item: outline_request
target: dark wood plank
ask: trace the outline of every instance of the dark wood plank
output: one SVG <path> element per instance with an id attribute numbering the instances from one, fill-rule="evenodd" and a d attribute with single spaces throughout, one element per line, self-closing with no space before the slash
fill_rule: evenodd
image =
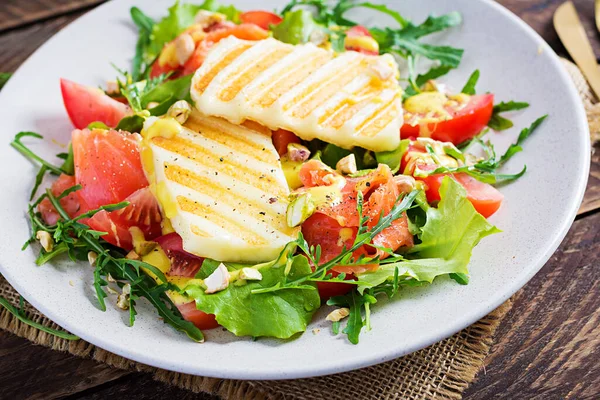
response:
<path id="1" fill-rule="evenodd" d="M 0 398 L 7 399 L 52 399 L 83 391 L 87 389 L 119 378 L 127 374 L 127 371 L 115 369 L 88 359 L 84 359 L 32 344 L 28 341 L 5 332 L 0 331 L 0 383 Z"/>
<path id="2" fill-rule="evenodd" d="M 27 0 L 2 0 L 2 7 L 0 7 L 0 32 L 32 23 L 70 13 L 75 11 L 92 7 L 105 1 L 104 0 Z"/>
<path id="3" fill-rule="evenodd" d="M 514 306 L 500 327 L 491 354 L 486 361 L 486 369 L 480 372 L 475 382 L 468 390 L 465 398 L 470 400 L 499 398 L 516 399 L 600 399 L 600 364 L 597 359 L 600 348 L 600 229 L 600 212 L 576 221 L 569 235 L 548 263 L 525 288 L 518 292 Z"/>
<path id="4" fill-rule="evenodd" d="M 553 14 L 559 6 L 567 0 L 496 0 L 501 4 L 516 14 L 532 27 L 562 56 L 567 56 L 566 50 L 561 43 L 555 30 L 552 22 Z M 600 38 L 594 20 L 594 0 L 572 0 L 576 8 L 589 38 L 596 53 L 596 57 L 600 57 Z"/>
<path id="5" fill-rule="evenodd" d="M 105 385 L 90 389 L 64 398 L 64 400 L 92 400 L 119 399 L 123 398 L 130 399 L 159 400 L 169 399 L 186 400 L 218 400 L 219 397 L 203 393 L 196 394 L 192 392 L 172 386 L 153 380 L 149 374 L 143 373 L 135 373 L 121 379 L 110 382 Z"/>
<path id="6" fill-rule="evenodd" d="M 4 34 L 0 34 L 0 72 L 12 72 L 18 68 L 33 52 L 53 35 L 70 22 L 82 15 L 82 12 L 75 13 L 59 17 L 55 19 L 34 25 L 19 29 L 13 30 Z"/>

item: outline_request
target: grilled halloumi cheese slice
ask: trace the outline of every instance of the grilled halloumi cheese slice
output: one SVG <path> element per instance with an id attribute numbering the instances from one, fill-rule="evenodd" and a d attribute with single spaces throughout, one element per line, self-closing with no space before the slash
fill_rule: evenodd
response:
<path id="1" fill-rule="evenodd" d="M 148 119 L 143 130 L 142 158 L 147 175 L 165 216 L 169 219 L 174 230 L 182 237 L 184 249 L 193 254 L 222 261 L 239 262 L 255 262 L 275 259 L 287 243 L 296 239 L 298 231 L 286 225 L 286 213 L 289 191 L 280 163 L 278 155 L 271 141 L 271 131 L 255 123 L 235 125 L 221 118 L 201 116 L 198 112 L 193 112 L 183 127 L 170 118 Z"/>
<path id="2" fill-rule="evenodd" d="M 211 49 L 204 63 L 196 72 L 192 80 L 191 95 L 197 107 L 203 114 L 223 117 L 234 123 L 239 124 L 246 120 L 256 121 L 274 130 L 281 128 L 289 130 L 305 140 L 317 138 L 344 148 L 357 146 L 376 151 L 394 150 L 400 144 L 399 131 L 403 122 L 402 101 L 402 90 L 398 83 L 398 66 L 391 55 L 369 56 L 354 52 L 346 52 L 338 55 L 310 44 L 295 46 L 283 43 L 272 38 L 260 41 L 246 41 L 231 37 L 221 41 Z"/>

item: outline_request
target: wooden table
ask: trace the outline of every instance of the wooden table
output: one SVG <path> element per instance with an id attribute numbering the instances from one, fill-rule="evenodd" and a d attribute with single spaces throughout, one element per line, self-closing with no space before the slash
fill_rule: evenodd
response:
<path id="1" fill-rule="evenodd" d="M 600 277 L 600 153 L 596 145 L 587 192 L 580 212 L 566 239 L 545 267 L 516 295 L 514 307 L 500 327 L 492 352 L 486 361 L 485 368 L 465 394 L 466 399 L 506 398 L 511 399 L 596 399 L 600 397 Z M 172 396 L 179 399 L 197 398 L 206 399 L 212 396 L 199 396 L 155 381 L 147 374 L 126 372 L 33 345 L 12 335 L 0 331 L 0 398 L 14 399 L 37 398 L 102 399 L 113 395 L 128 398 L 160 399 Z M 29 55 L 57 31 L 103 0 L 1 0 L 0 13 L 0 72 L 13 72 Z M 507 7 L 521 17 L 538 31 L 560 55 L 566 55 L 551 24 L 553 12 L 563 0 L 499 0 Z M 595 30 L 593 19 L 593 0 L 575 0 L 597 54 L 600 54 L 600 37 Z"/>

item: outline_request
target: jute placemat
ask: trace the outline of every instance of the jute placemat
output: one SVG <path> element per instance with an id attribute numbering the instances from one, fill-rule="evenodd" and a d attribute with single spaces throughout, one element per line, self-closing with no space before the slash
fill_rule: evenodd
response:
<path id="1" fill-rule="evenodd" d="M 481 368 L 492 344 L 495 331 L 512 305 L 512 300 L 508 301 L 479 321 L 451 337 L 422 350 L 386 363 L 346 373 L 316 378 L 282 381 L 238 381 L 199 377 L 167 371 L 151 367 L 126 359 L 103 350 L 82 340 L 71 342 L 47 334 L 22 323 L 3 308 L 0 312 L 0 328 L 38 344 L 81 357 L 87 357 L 117 368 L 147 372 L 153 375 L 154 379 L 192 391 L 211 393 L 226 399 L 326 399 L 330 400 L 361 399 L 461 399 L 463 391 L 467 388 Z M 600 104 L 595 104 L 594 97 L 577 67 L 565 60 L 565 65 L 572 77 L 581 95 L 587 110 L 592 134 L 592 141 L 600 140 Z M 18 293 L 0 275 L 0 295 L 14 304 L 18 304 Z M 25 304 L 25 311 L 31 319 L 46 326 L 58 328 L 55 324 L 29 305 Z"/>

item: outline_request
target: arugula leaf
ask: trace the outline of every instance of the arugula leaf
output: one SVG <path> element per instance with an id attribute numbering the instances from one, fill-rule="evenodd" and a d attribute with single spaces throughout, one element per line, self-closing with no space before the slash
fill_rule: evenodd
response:
<path id="1" fill-rule="evenodd" d="M 0 73 L 0 88 L 1 90 L 8 81 L 13 74 L 11 73 Z"/>
<path id="2" fill-rule="evenodd" d="M 134 81 L 139 81 L 142 77 L 145 71 L 151 66 L 153 59 L 148 54 L 148 48 L 150 44 L 152 31 L 155 23 L 154 20 L 147 16 L 137 7 L 131 7 L 130 12 L 133 21 L 139 30 L 135 54 L 132 63 L 132 77 Z"/>
<path id="3" fill-rule="evenodd" d="M 514 126 L 513 122 L 508 119 L 501 116 L 500 113 L 519 110 L 526 108 L 530 105 L 525 102 L 520 102 L 510 101 L 508 102 L 502 102 L 494 106 L 492 116 L 488 124 L 489 127 L 497 131 L 501 131 L 506 130 Z"/>
<path id="4" fill-rule="evenodd" d="M 104 299 L 107 295 L 102 288 L 105 284 L 104 277 L 110 275 L 116 279 L 130 284 L 134 297 L 130 299 L 130 307 L 135 306 L 135 299 L 142 297 L 146 298 L 155 308 L 163 321 L 178 330 L 184 332 L 192 339 L 196 341 L 203 341 L 202 332 L 190 322 L 184 319 L 167 295 L 167 291 L 175 289 L 173 285 L 165 283 L 163 274 L 154 267 L 146 263 L 127 259 L 121 251 L 111 246 L 99 238 L 106 233 L 92 230 L 86 225 L 79 222 L 83 218 L 87 218 L 102 210 L 112 211 L 127 206 L 127 202 L 104 206 L 98 209 L 89 211 L 75 218 L 71 219 L 62 206 L 59 200 L 70 193 L 81 188 L 81 186 L 75 186 L 68 189 L 59 196 L 55 197 L 49 189 L 29 207 L 28 213 L 31 223 L 32 235 L 22 249 L 35 240 L 36 231 L 44 231 L 49 233 L 54 237 L 55 245 L 51 252 L 41 251 L 36 263 L 41 265 L 65 253 L 73 260 L 82 260 L 87 259 L 89 253 L 94 252 L 97 256 L 95 267 L 95 283 L 100 307 L 105 308 Z M 39 213 L 35 213 L 35 208 L 44 199 L 48 199 L 57 211 L 61 218 L 55 226 L 48 226 L 42 220 Z M 159 277 L 159 283 L 139 269 L 143 268 L 153 272 Z M 134 321 L 135 309 L 130 311 L 130 322 Z"/>
<path id="5" fill-rule="evenodd" d="M 243 13 L 232 4 L 227 6 L 221 4 L 216 0 L 206 0 L 199 8 L 208 11 L 217 12 L 225 15 L 229 21 L 239 24 L 240 22 L 240 14 Z"/>
<path id="6" fill-rule="evenodd" d="M 427 220 L 418 237 L 422 241 L 410 250 L 413 258 L 394 263 L 381 265 L 377 271 L 358 275 L 358 279 L 363 283 L 357 287 L 361 293 L 366 289 L 374 287 L 392 279 L 396 273 L 400 276 L 400 281 L 410 279 L 430 283 L 438 276 L 448 274 L 468 274 L 467 266 L 470 260 L 472 250 L 479 242 L 484 237 L 500 231 L 479 214 L 468 199 L 464 188 L 450 177 L 444 177 L 440 189 L 440 201 L 437 208 L 431 207 L 426 211 Z"/>
<path id="7" fill-rule="evenodd" d="M 271 29 L 273 33 L 274 38 L 283 42 L 295 45 L 309 42 L 312 33 L 317 30 L 321 29 L 314 19 L 310 11 L 303 9 L 297 9 L 299 10 L 287 12 L 284 16 L 283 21 L 279 24 Z"/>
<path id="8" fill-rule="evenodd" d="M 205 279 L 213 273 L 218 267 L 220 263 L 219 261 L 214 260 L 206 258 L 207 259 L 204 259 L 200 269 L 196 274 L 194 278 L 201 279 Z"/>
<path id="9" fill-rule="evenodd" d="M 476 88 L 475 88 L 480 76 L 480 72 L 479 70 L 475 70 L 471 75 L 468 80 L 467 82 L 461 91 L 461 93 L 467 94 L 470 95 L 475 95 L 476 93 Z"/>
<path id="10" fill-rule="evenodd" d="M 52 173 L 59 176 L 62 172 L 68 174 L 68 170 L 63 170 L 62 167 L 58 167 L 48 162 L 37 155 L 26 146 L 22 143 L 21 139 L 25 137 L 31 137 L 39 139 L 43 139 L 43 136 L 34 132 L 19 132 L 10 144 L 14 148 L 27 158 L 36 162 L 44 166 Z"/>
<path id="11" fill-rule="evenodd" d="M 421 87 L 431 80 L 434 80 L 443 76 L 449 73 L 453 68 L 453 67 L 446 65 L 442 65 L 438 66 L 434 66 L 424 74 L 419 74 L 415 79 L 414 75 L 414 71 L 409 77 L 410 85 L 405 89 L 404 96 L 405 99 L 420 93 Z M 413 72 L 415 68 L 413 64 L 409 70 Z M 412 57 L 409 59 L 414 62 Z"/>
<path id="12" fill-rule="evenodd" d="M 351 0 L 341 0 L 334 8 L 332 12 L 334 21 L 341 26 L 353 26 L 357 24 L 342 17 L 348 11 L 355 8 L 367 8 L 375 10 L 388 15 L 394 19 L 401 27 L 405 27 L 410 23 L 398 12 L 391 9 L 384 4 L 376 4 L 368 2 L 355 3 Z"/>
<path id="13" fill-rule="evenodd" d="M 519 135 L 516 143 L 510 145 L 504 154 L 503 154 L 498 162 L 498 165 L 501 166 L 511 158 L 518 152 L 522 151 L 522 144 L 540 125 L 547 117 L 549 115 L 544 115 L 533 122 L 530 126 L 525 128 L 521 131 Z"/>
<path id="14" fill-rule="evenodd" d="M 45 326 L 34 321 L 27 317 L 24 310 L 24 301 L 22 296 L 20 296 L 19 299 L 20 306 L 18 308 L 11 304 L 6 298 L 0 297 L 0 305 L 7 309 L 14 316 L 20 321 L 32 327 L 49 334 L 66 340 L 73 341 L 81 339 L 77 336 L 64 331 L 51 328 Z"/>
<path id="15" fill-rule="evenodd" d="M 457 67 L 461 60 L 464 50 L 446 46 L 438 46 L 420 43 L 418 40 L 424 36 L 458 25 L 462 22 L 462 16 L 458 13 L 454 12 L 438 17 L 429 16 L 421 25 L 415 25 L 409 21 L 407 25 L 400 29 L 384 28 L 386 29 L 376 28 L 370 29 L 371 33 L 380 46 L 380 52 L 390 52 L 395 53 L 405 58 L 409 56 L 423 56 L 432 60 L 439 60 L 443 66 Z"/>
<path id="16" fill-rule="evenodd" d="M 168 10 L 168 15 L 160 21 L 153 25 L 150 37 L 150 42 L 147 47 L 146 58 L 152 60 L 156 58 L 166 43 L 176 38 L 183 31 L 194 23 L 195 17 L 199 10 L 204 10 L 221 13 L 226 15 L 228 19 L 235 23 L 239 23 L 239 16 L 241 12 L 233 6 L 225 6 L 220 4 L 214 0 L 206 0 L 203 4 L 199 5 L 182 3 L 178 0 Z"/>
<path id="17" fill-rule="evenodd" d="M 120 130 L 126 131 L 132 133 L 138 133 L 142 130 L 145 119 L 139 115 L 135 114 L 133 115 L 124 117 L 119 122 L 115 129 Z"/>
<path id="18" fill-rule="evenodd" d="M 305 290 L 283 289 L 273 292 L 257 292 L 257 290 L 283 284 L 286 279 L 294 279 L 308 274 L 312 271 L 305 256 L 300 256 L 291 257 L 289 267 L 287 256 L 281 262 L 260 269 L 262 276 L 262 281 L 250 282 L 241 286 L 231 285 L 225 290 L 212 294 L 206 294 L 201 286 L 191 285 L 185 288 L 184 292 L 195 300 L 198 309 L 204 312 L 216 315 L 217 322 L 237 336 L 249 336 L 258 337 L 265 336 L 286 339 L 297 333 L 305 331 L 314 313 L 320 306 L 320 299 L 315 283 L 307 283 Z"/>

